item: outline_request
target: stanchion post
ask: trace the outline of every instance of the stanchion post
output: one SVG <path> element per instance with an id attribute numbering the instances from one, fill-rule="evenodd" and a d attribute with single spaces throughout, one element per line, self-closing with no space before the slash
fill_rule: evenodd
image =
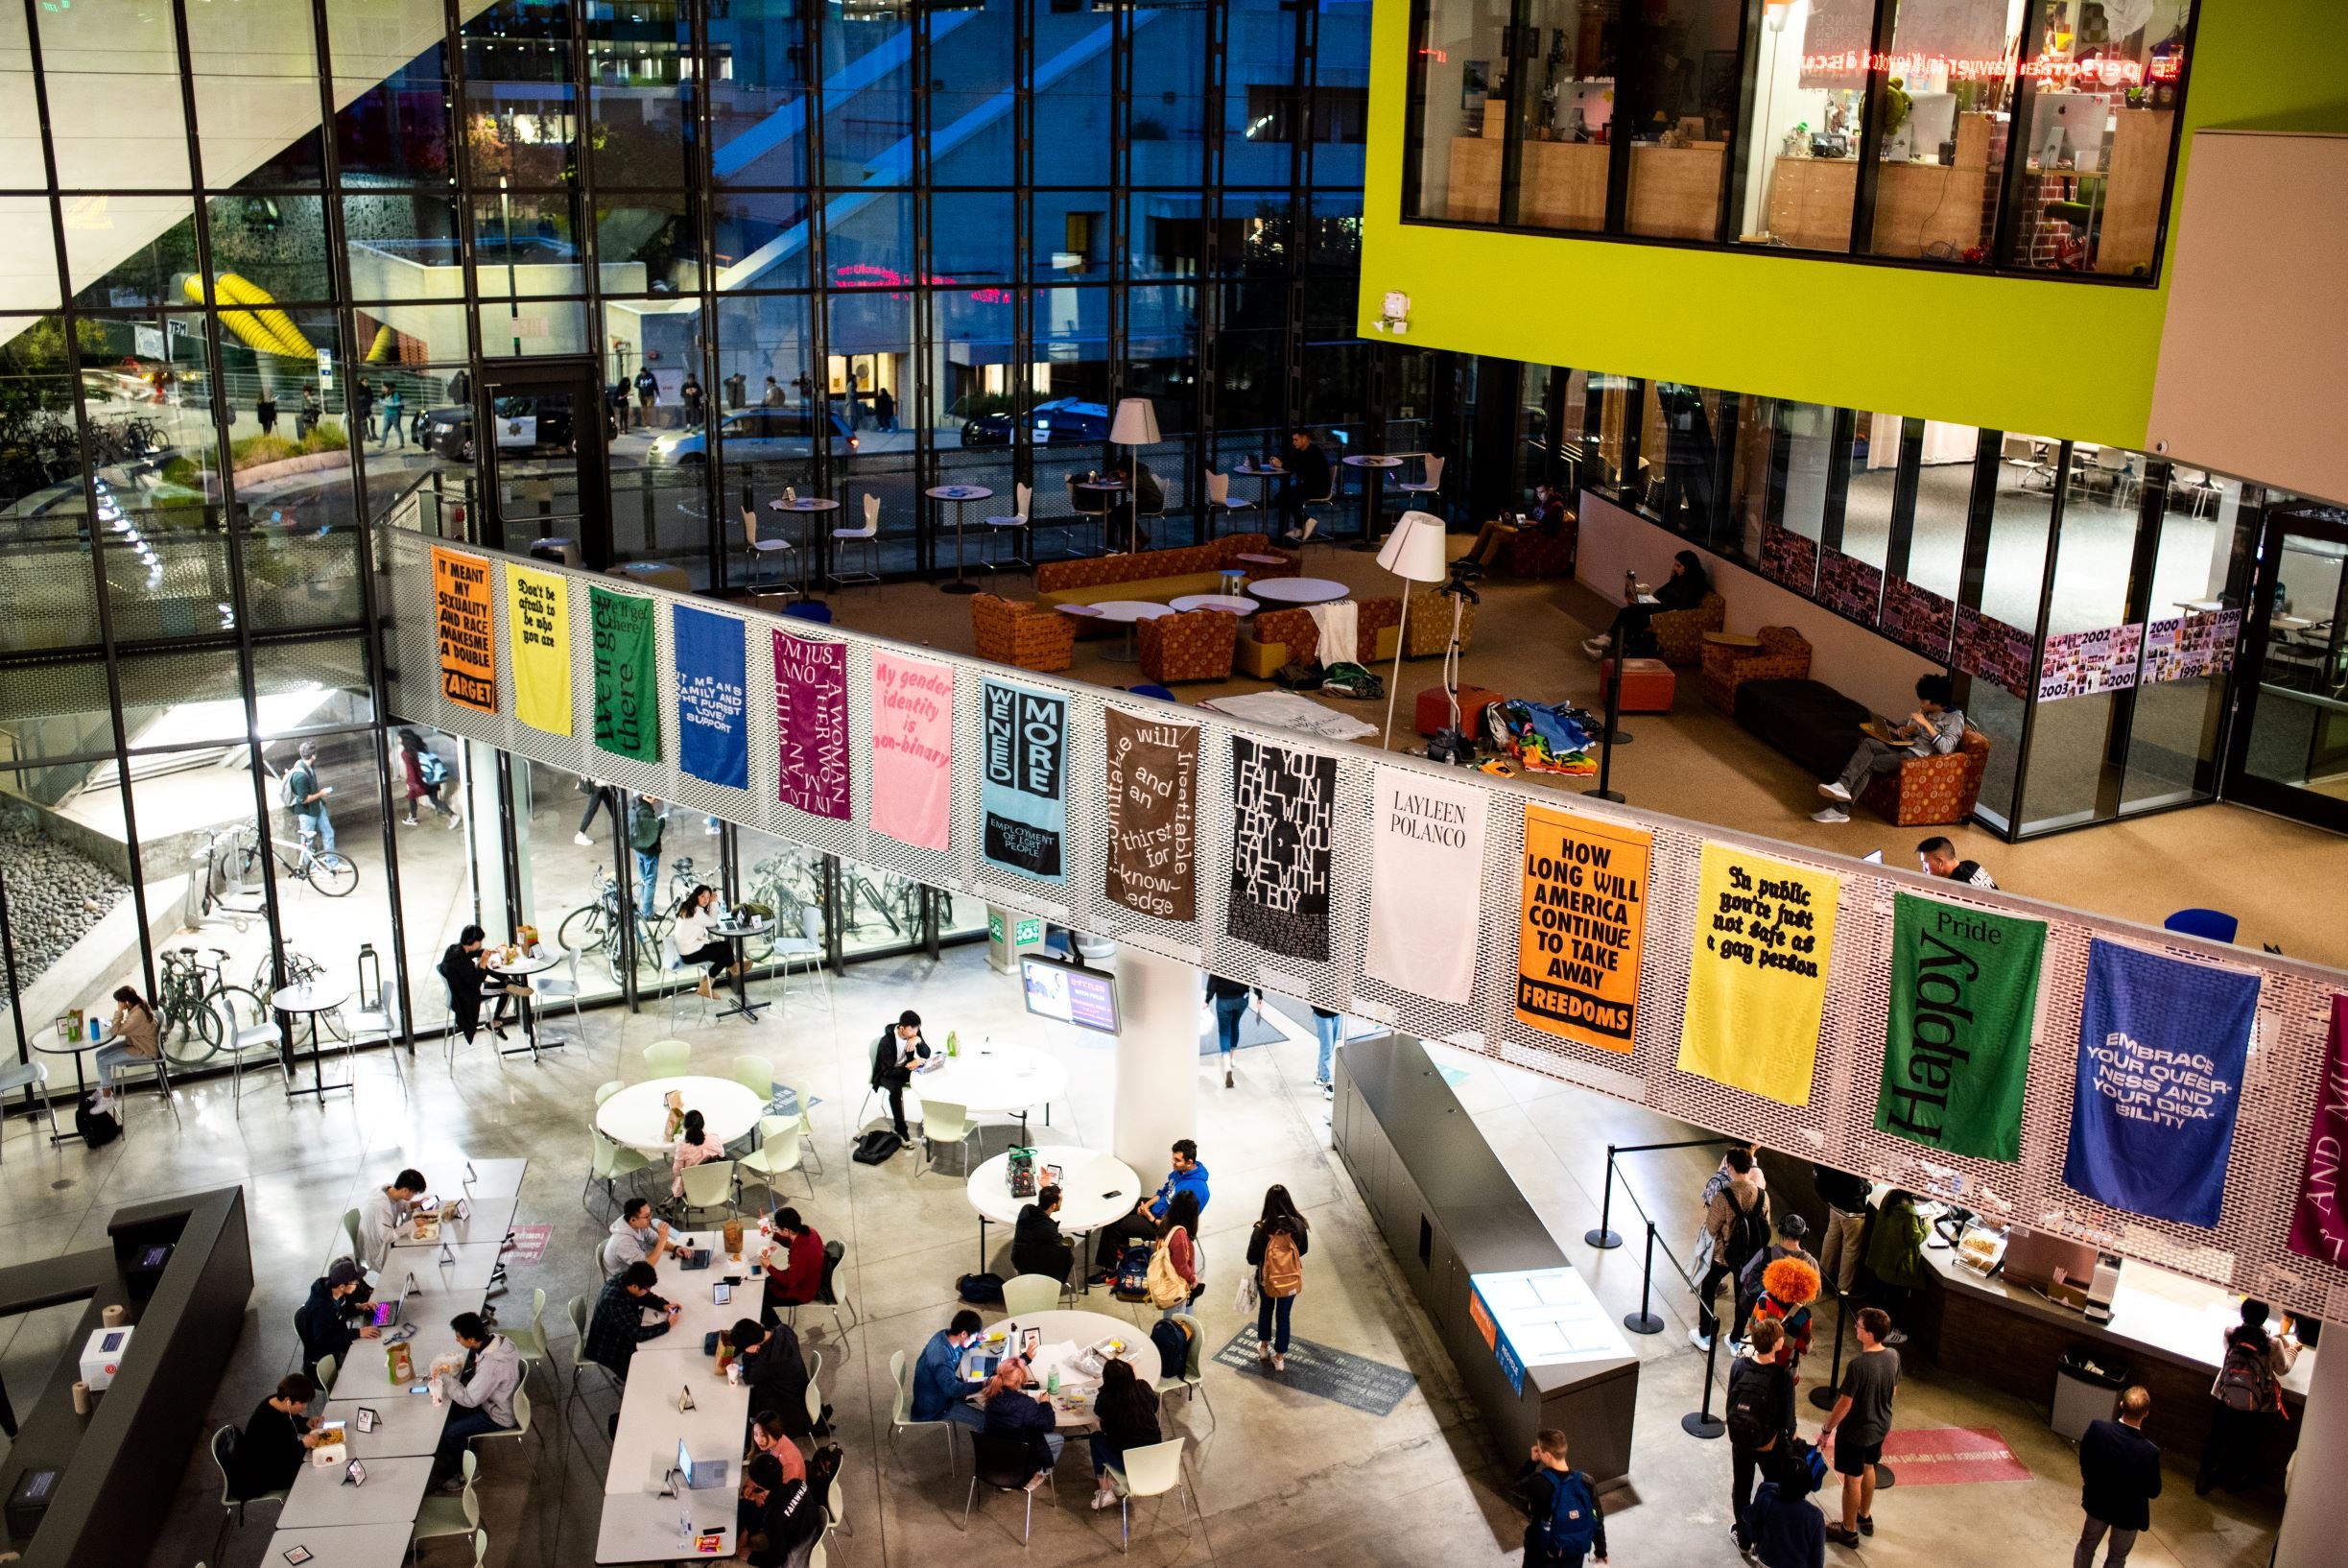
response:
<path id="1" fill-rule="evenodd" d="M 1650 1311 L 1652 1265 L 1656 1239 L 1656 1226 L 1650 1219 L 1647 1225 L 1646 1258 L 1643 1273 L 1641 1305 L 1638 1313 L 1625 1316 L 1624 1326 L 1632 1332 L 1644 1335 L 1652 1335 L 1662 1332 L 1665 1326 L 1664 1319 Z"/>
<path id="2" fill-rule="evenodd" d="M 1704 1382 L 1699 1411 L 1683 1415 L 1681 1422 L 1684 1433 L 1700 1439 L 1716 1439 L 1723 1436 L 1726 1430 L 1724 1421 L 1711 1413 L 1710 1406 L 1717 1346 L 1720 1336 L 1716 1332 L 1706 1346 Z"/>
<path id="3" fill-rule="evenodd" d="M 1810 1390 L 1809 1399 L 1814 1409 L 1831 1410 L 1838 1400 L 1844 1323 L 1848 1317 L 1848 1297 L 1838 1290 L 1838 1321 L 1833 1352 L 1833 1363 L 1829 1380 L 1823 1385 Z"/>
<path id="4" fill-rule="evenodd" d="M 1610 1228 L 1610 1210 L 1611 1189 L 1617 1147 L 1608 1144 L 1605 1176 L 1601 1198 L 1601 1214 L 1600 1226 L 1584 1233 L 1585 1244 L 1597 1249 L 1611 1249 L 1621 1247 L 1624 1238 Z"/>
<path id="5" fill-rule="evenodd" d="M 1624 662 L 1619 649 L 1614 649 L 1608 668 L 1610 673 L 1604 683 L 1605 702 L 1604 732 L 1601 746 L 1601 773 L 1597 788 L 1584 791 L 1585 795 L 1617 803 L 1624 803 L 1625 796 L 1610 788 L 1611 752 L 1617 745 L 1628 742 L 1632 738 L 1619 728 L 1619 690 Z"/>

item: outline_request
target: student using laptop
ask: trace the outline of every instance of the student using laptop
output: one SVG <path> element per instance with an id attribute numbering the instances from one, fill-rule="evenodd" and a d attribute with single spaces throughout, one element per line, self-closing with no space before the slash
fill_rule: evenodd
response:
<path id="1" fill-rule="evenodd" d="M 979 1338 L 984 1322 L 978 1312 L 965 1308 L 958 1310 L 947 1328 L 935 1334 L 925 1346 L 913 1369 L 910 1419 L 918 1422 L 943 1420 L 978 1429 L 984 1426 L 984 1413 L 967 1401 L 974 1390 L 960 1382 L 959 1369 L 965 1347 Z"/>
<path id="2" fill-rule="evenodd" d="M 383 1268 L 399 1230 L 412 1212 L 415 1200 L 429 1190 L 424 1176 L 413 1168 L 403 1169 L 391 1182 L 370 1194 L 361 1204 L 361 1240 L 368 1266 L 379 1271 Z"/>
<path id="3" fill-rule="evenodd" d="M 340 1364 L 345 1361 L 354 1341 L 378 1339 L 381 1331 L 373 1326 L 352 1327 L 344 1316 L 349 1300 L 362 1288 L 364 1273 L 354 1262 L 344 1257 L 331 1264 L 325 1275 L 314 1281 L 308 1297 L 296 1314 L 296 1324 L 301 1344 L 304 1374 L 315 1378 L 320 1361 L 330 1356 Z"/>
<path id="4" fill-rule="evenodd" d="M 677 1249 L 666 1220 L 655 1221 L 650 1200 L 639 1197 L 626 1200 L 619 1218 L 612 1221 L 601 1258 L 605 1280 L 612 1279 L 636 1261 L 655 1266 L 663 1256 Z"/>

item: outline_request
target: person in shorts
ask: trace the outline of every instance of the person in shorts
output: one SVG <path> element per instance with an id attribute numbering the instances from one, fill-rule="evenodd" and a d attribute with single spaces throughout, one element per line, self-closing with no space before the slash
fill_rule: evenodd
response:
<path id="1" fill-rule="evenodd" d="M 1834 1437 L 1834 1470 L 1843 1478 L 1841 1522 L 1826 1531 L 1829 1540 L 1846 1547 L 1856 1546 L 1862 1536 L 1875 1533 L 1871 1511 L 1875 1489 L 1875 1469 L 1891 1428 L 1894 1392 L 1901 1372 L 1898 1353 L 1883 1343 L 1891 1327 L 1887 1313 L 1871 1306 L 1857 1314 L 1856 1328 L 1860 1350 L 1846 1366 L 1838 1399 L 1821 1431 L 1820 1443 Z"/>

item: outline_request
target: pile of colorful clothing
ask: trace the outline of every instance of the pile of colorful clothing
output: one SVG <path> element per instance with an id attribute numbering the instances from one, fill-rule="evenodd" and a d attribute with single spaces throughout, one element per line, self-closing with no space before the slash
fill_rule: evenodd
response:
<path id="1" fill-rule="evenodd" d="M 1597 774 L 1596 736 L 1603 731 L 1602 718 L 1572 704 L 1543 704 L 1509 699 L 1490 703 L 1483 718 L 1493 745 L 1505 749 L 1529 771 L 1574 775 Z"/>

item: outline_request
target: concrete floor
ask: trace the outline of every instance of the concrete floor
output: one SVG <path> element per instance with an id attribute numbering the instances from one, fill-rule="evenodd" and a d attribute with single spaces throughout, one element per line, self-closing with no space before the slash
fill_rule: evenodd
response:
<path id="1" fill-rule="evenodd" d="M 1217 1194 L 1203 1238 L 1210 1286 L 1200 1304 L 1211 1346 L 1234 1334 L 1231 1265 L 1265 1184 L 1285 1181 L 1316 1224 L 1299 1334 L 1414 1372 L 1420 1387 L 1384 1419 L 1224 1371 L 1209 1372 L 1213 1418 L 1171 1401 L 1169 1430 L 1192 1437 L 1191 1471 L 1203 1521 L 1153 1520 L 1134 1544 L 1139 1562 L 1463 1564 L 1513 1561 L 1521 1523 L 1497 1485 L 1515 1459 L 1495 1455 L 1328 1145 L 1308 1028 L 1289 1021 L 1284 1042 L 1241 1052 L 1235 1090 L 1201 1061 L 1199 1136 Z M 500 1064 L 484 1050 L 419 1053 L 404 1091 L 386 1055 L 360 1058 L 358 1095 L 289 1106 L 268 1080 L 247 1086 L 240 1119 L 225 1082 L 184 1089 L 178 1125 L 145 1093 L 133 1098 L 126 1139 L 96 1153 L 12 1128 L 0 1175 L 12 1255 L 34 1259 L 94 1244 L 116 1204 L 171 1191 L 243 1181 L 250 1207 L 257 1281 L 249 1325 L 211 1404 L 211 1421 L 240 1420 L 296 1357 L 289 1316 L 329 1251 L 342 1210 L 409 1162 L 446 1183 L 461 1154 L 531 1157 L 519 1220 L 555 1227 L 543 1264 L 517 1269 L 500 1310 L 512 1321 L 541 1286 L 557 1364 L 566 1374 L 573 1343 L 561 1305 L 596 1283 L 590 1254 L 604 1224 L 579 1204 L 592 1089 L 605 1079 L 644 1077 L 636 1050 L 663 1033 L 658 1012 L 635 1018 L 590 1013 L 586 1040 L 541 1061 Z M 953 1279 L 973 1266 L 975 1227 L 958 1175 L 922 1176 L 911 1156 L 874 1170 L 844 1157 L 880 1021 L 911 1003 L 941 1029 L 1027 1039 L 1059 1055 L 1073 1079 L 1054 1130 L 1108 1143 L 1108 1043 L 1025 1017 L 1013 984 L 966 948 L 935 964 L 914 958 L 865 964 L 836 986 L 832 1011 L 810 990 L 758 1024 L 686 1029 L 700 1071 L 723 1072 L 736 1052 L 761 1053 L 818 1096 L 815 1198 L 793 1196 L 819 1231 L 847 1245 L 844 1285 L 862 1319 L 843 1335 L 815 1316 L 806 1328 L 849 1461 L 843 1488 L 854 1533 L 834 1562 L 1105 1562 L 1115 1551 L 1115 1520 L 1082 1508 L 1090 1482 L 1079 1458 L 1062 1465 L 1057 1512 L 1038 1506 L 1034 1540 L 1022 1554 L 1011 1502 L 983 1502 L 965 1538 L 957 1529 L 967 1479 L 948 1481 L 935 1432 L 889 1440 L 889 1353 L 917 1348 L 953 1310 Z M 1995 1425 L 2038 1478 L 2023 1484 L 1893 1490 L 1877 1507 L 1881 1532 L 1852 1561 L 1960 1568 L 2061 1560 L 2075 1528 L 2075 1466 L 2037 1414 L 1920 1366 L 1901 1391 L 1902 1425 Z M 1692 1129 L 1573 1087 L 1442 1049 L 1461 1098 L 1610 1310 L 1627 1313 L 1639 1300 L 1639 1248 L 1595 1253 L 1578 1239 L 1596 1220 L 1605 1144 L 1669 1140 Z M 1676 1417 L 1696 1406 L 1703 1363 L 1685 1339 L 1693 1305 L 1684 1287 L 1657 1287 L 1665 1333 L 1636 1342 L 1644 1358 L 1632 1486 L 1613 1499 L 1610 1532 L 1619 1562 L 1728 1568 L 1725 1444 L 1685 1437 Z M 486 1457 L 483 1493 L 493 1563 L 571 1567 L 590 1560 L 613 1396 L 592 1373 L 571 1400 L 540 1370 L 537 1436 Z M 2197 1500 L 2174 1471 L 2135 1561 L 2155 1568 L 2250 1568 L 2266 1560 L 2275 1517 L 2263 1501 Z M 219 1521 L 217 1477 L 201 1455 L 156 1457 L 171 1520 L 152 1563 L 178 1568 L 207 1558 Z M 1625 1179 L 1673 1238 L 1693 1228 L 1689 1204 L 1710 1162 L 1689 1151 L 1631 1157 Z M 60 1313 L 0 1322 L 0 1372 L 20 1391 L 45 1373 L 72 1320 Z M 211 1562 L 251 1568 L 267 1548 L 264 1509 Z M 462 1560 L 445 1540 L 425 1547 L 426 1565 Z M 1634 1228 L 1618 1190 L 1616 1224 Z"/>

